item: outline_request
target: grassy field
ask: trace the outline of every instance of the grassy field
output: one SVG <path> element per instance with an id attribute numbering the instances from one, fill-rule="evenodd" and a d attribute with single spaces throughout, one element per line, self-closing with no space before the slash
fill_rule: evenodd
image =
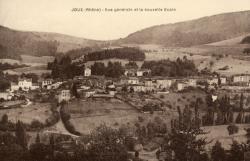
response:
<path id="1" fill-rule="evenodd" d="M 45 123 L 45 120 L 52 114 L 50 110 L 51 105 L 50 104 L 50 103 L 33 103 L 25 107 L 24 106 L 19 108 L 7 109 L 1 109 L 0 112 L 0 118 L 5 114 L 7 114 L 10 121 L 14 123 L 19 120 L 25 123 L 26 123 L 30 124 L 33 120 L 37 120 L 43 123 Z"/>
<path id="2" fill-rule="evenodd" d="M 154 94 L 155 97 L 160 99 L 168 105 L 171 105 L 173 107 L 172 110 L 176 110 L 177 105 L 178 106 L 182 109 L 187 105 L 189 105 L 195 102 L 197 98 L 200 98 L 202 101 L 201 105 L 200 103 L 200 108 L 202 109 L 206 108 L 206 103 L 205 99 L 206 95 L 204 92 L 200 91 L 190 91 L 192 92 L 184 93 L 177 93 L 159 94 Z"/>
<path id="3" fill-rule="evenodd" d="M 47 65 L 48 62 L 50 62 L 54 61 L 54 57 L 52 56 L 44 56 L 40 57 L 27 55 L 21 55 L 22 60 L 21 63 L 33 66 L 36 66 Z"/>
<path id="4" fill-rule="evenodd" d="M 90 132 L 97 127 L 104 123 L 108 126 L 115 127 L 113 128 L 118 128 L 124 125 L 126 126 L 129 125 L 133 130 L 135 127 L 135 123 L 138 123 L 139 120 L 138 117 L 141 117 L 143 121 L 142 120 L 141 124 L 146 124 L 150 121 L 154 120 L 156 116 L 167 122 L 168 124 L 171 118 L 176 116 L 170 114 L 169 112 L 161 113 L 148 114 L 140 113 L 132 107 L 121 101 L 116 99 L 112 99 L 110 100 L 85 101 L 78 101 L 70 102 L 66 107 L 69 111 L 71 115 L 71 123 L 75 126 L 76 130 L 80 132 L 85 134 Z"/>
<path id="5" fill-rule="evenodd" d="M 231 135 L 230 136 L 227 129 L 227 125 L 213 126 L 209 126 L 203 127 L 203 130 L 208 133 L 207 134 L 199 136 L 200 137 L 206 138 L 209 143 L 206 147 L 209 150 L 211 150 L 212 146 L 214 145 L 216 141 L 220 141 L 225 149 L 229 150 L 231 146 L 233 140 L 234 140 L 240 143 L 245 143 L 247 142 L 246 131 L 243 129 L 248 128 L 250 128 L 250 125 L 248 124 L 238 124 L 239 129 L 238 133 Z"/>

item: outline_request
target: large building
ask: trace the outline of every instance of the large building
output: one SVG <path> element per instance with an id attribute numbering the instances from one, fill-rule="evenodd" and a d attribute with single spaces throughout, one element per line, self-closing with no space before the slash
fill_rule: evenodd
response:
<path id="1" fill-rule="evenodd" d="M 248 83 L 250 80 L 250 75 L 237 75 L 233 76 L 233 83 Z"/>
<path id="2" fill-rule="evenodd" d="M 32 83 L 32 79 L 26 78 L 21 78 L 17 80 L 19 81 L 18 82 L 17 84 L 12 82 L 11 85 L 11 91 L 13 91 L 20 90 L 20 89 L 25 91 L 34 90 L 39 88 L 39 85 L 37 84 Z"/>
<path id="3" fill-rule="evenodd" d="M 171 86 L 174 81 L 170 79 L 157 79 L 156 82 L 157 88 L 162 89 L 166 88 L 170 88 Z"/>

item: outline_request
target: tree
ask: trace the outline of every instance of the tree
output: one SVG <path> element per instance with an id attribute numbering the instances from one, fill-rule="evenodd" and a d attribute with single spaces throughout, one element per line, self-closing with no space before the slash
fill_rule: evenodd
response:
<path id="1" fill-rule="evenodd" d="M 50 148 L 44 144 L 40 143 L 35 143 L 36 144 L 32 144 L 30 147 L 29 151 L 31 156 L 30 156 L 31 158 L 29 159 L 36 161 L 42 161 L 46 160 L 47 157 L 51 154 L 50 152 Z"/>
<path id="2" fill-rule="evenodd" d="M 211 93 L 210 95 L 209 93 L 206 97 L 206 102 L 208 107 L 212 107 L 213 105 L 213 101 Z"/>
<path id="3" fill-rule="evenodd" d="M 244 159 L 244 152 L 241 146 L 238 142 L 233 140 L 233 142 L 231 146 L 230 153 L 228 160 L 231 161 L 243 161 Z"/>
<path id="4" fill-rule="evenodd" d="M 250 48 L 245 48 L 243 51 L 244 54 L 250 54 Z"/>
<path id="5" fill-rule="evenodd" d="M 211 157 L 212 161 L 226 161 L 226 154 L 224 148 L 222 147 L 220 142 L 218 141 L 217 140 L 215 144 L 212 148 Z"/>
<path id="6" fill-rule="evenodd" d="M 5 113 L 2 117 L 1 123 L 5 125 L 8 123 L 8 115 L 6 114 Z"/>
<path id="7" fill-rule="evenodd" d="M 118 78 L 122 75 L 124 74 L 124 68 L 122 66 L 120 62 L 113 62 L 113 63 L 110 61 L 109 60 L 108 65 L 106 69 L 105 76 L 107 77 Z"/>
<path id="8" fill-rule="evenodd" d="M 170 150 L 174 152 L 174 160 L 179 161 L 198 161 L 205 157 L 202 155 L 205 151 L 206 140 L 203 138 L 198 138 L 197 136 L 201 134 L 204 134 L 203 130 L 198 126 L 193 123 L 190 117 L 188 121 L 186 120 L 188 119 L 184 114 L 183 118 L 179 118 L 178 123 L 173 126 L 172 124 L 172 131 L 167 137 L 164 143 L 163 149 L 166 150 Z M 183 116 L 179 111 L 179 117 Z M 188 126 L 186 122 L 191 123 Z M 190 116 L 189 112 L 188 111 L 188 115 Z"/>
<path id="9" fill-rule="evenodd" d="M 138 69 L 138 64 L 137 66 L 136 62 L 132 61 L 129 61 L 129 62 L 125 64 L 125 68 L 130 69 Z"/>
<path id="10" fill-rule="evenodd" d="M 77 84 L 75 83 L 73 83 L 71 90 L 72 95 L 76 97 L 77 98 L 79 98 L 80 97 L 77 91 Z"/>
<path id="11" fill-rule="evenodd" d="M 90 136 L 90 140 L 89 155 L 93 157 L 90 158 L 94 161 L 120 161 L 126 161 L 128 158 L 128 154 L 126 148 L 125 144 L 124 146 L 125 141 L 124 134 L 120 133 L 119 130 L 112 129 L 108 127 L 105 125 L 100 125 L 96 130 L 92 132 Z"/>
<path id="12" fill-rule="evenodd" d="M 228 125 L 227 129 L 229 133 L 229 135 L 231 135 L 239 132 L 237 131 L 239 130 L 238 126 L 234 125 L 236 124 L 231 124 L 229 125 Z"/>
<path id="13" fill-rule="evenodd" d="M 243 110 L 244 104 L 244 97 L 243 93 L 241 93 L 240 100 L 240 110 Z"/>
<path id="14" fill-rule="evenodd" d="M 11 144 L 9 145 L 1 145 L 0 148 L 0 157 L 1 161 L 24 161 L 28 160 L 24 157 L 26 153 L 26 152 L 22 147 L 22 146 L 15 144 Z"/>
<path id="15" fill-rule="evenodd" d="M 35 142 L 37 143 L 40 143 L 40 136 L 38 132 L 37 134 Z"/>
<path id="16" fill-rule="evenodd" d="M 91 66 L 91 71 L 93 75 L 105 75 L 105 72 L 106 68 L 104 63 L 100 62 L 96 62 L 92 65 Z"/>
<path id="17" fill-rule="evenodd" d="M 16 125 L 16 130 L 15 132 L 17 144 L 23 147 L 23 148 L 27 148 L 27 140 L 26 131 L 22 122 L 20 121 L 18 121 Z"/>

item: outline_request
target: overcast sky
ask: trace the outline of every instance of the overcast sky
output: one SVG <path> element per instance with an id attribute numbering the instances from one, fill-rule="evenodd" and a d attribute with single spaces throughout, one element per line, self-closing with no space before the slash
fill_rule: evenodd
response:
<path id="1" fill-rule="evenodd" d="M 246 10 L 250 10 L 250 0 L 0 0 L 0 24 L 7 27 L 20 30 L 35 31 L 54 32 L 92 39 L 107 40 L 121 38 L 126 36 L 131 33 L 150 26 L 171 23 L 188 20 L 221 13 Z M 86 12 L 72 12 L 71 9 L 75 7 L 78 8 L 103 8 L 101 9 L 110 8 L 175 8 L 177 11 L 167 12 Z"/>

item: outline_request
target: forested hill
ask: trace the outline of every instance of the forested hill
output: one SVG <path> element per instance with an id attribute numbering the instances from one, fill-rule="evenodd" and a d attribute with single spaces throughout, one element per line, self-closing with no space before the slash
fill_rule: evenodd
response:
<path id="1" fill-rule="evenodd" d="M 75 37 L 61 34 L 54 33 L 34 32 L 26 32 L 14 30 L 1 26 L 0 27 L 0 58 L 5 58 L 20 59 L 20 55 L 26 54 L 24 55 L 43 56 L 50 56 L 56 54 L 54 53 L 62 52 L 66 52 L 73 49 L 77 48 L 81 48 L 102 45 L 104 42 Z"/>
<path id="2" fill-rule="evenodd" d="M 183 47 L 205 44 L 216 42 L 233 38 L 239 36 L 243 35 L 250 32 L 250 11 L 244 11 L 240 12 L 227 13 L 211 16 L 189 21 L 182 22 L 171 24 L 167 24 L 156 26 L 151 27 L 131 34 L 125 38 L 117 41 L 117 43 L 124 44 L 124 43 L 133 44 L 158 44 L 168 46 L 176 46 Z"/>

